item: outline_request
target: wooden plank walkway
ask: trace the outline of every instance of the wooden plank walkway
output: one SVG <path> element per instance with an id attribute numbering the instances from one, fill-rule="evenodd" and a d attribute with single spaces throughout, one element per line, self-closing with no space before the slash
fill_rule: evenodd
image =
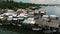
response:
<path id="1" fill-rule="evenodd" d="M 59 28 L 59 24 L 60 26 L 59 21 L 60 20 L 52 20 L 51 22 L 47 22 L 44 20 L 38 15 L 38 16 L 35 16 L 35 18 L 39 16 L 39 18 L 39 19 L 34 20 L 36 21 L 36 25 L 37 24 L 40 26 L 47 26 L 52 27 Z"/>

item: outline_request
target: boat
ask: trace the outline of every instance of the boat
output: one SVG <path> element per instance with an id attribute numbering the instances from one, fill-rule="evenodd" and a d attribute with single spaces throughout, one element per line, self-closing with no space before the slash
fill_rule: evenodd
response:
<path id="1" fill-rule="evenodd" d="M 6 25 L 6 24 L 9 24 L 9 25 L 11 24 L 15 26 L 17 26 L 17 25 L 21 27 L 26 28 L 33 30 L 33 31 L 41 31 L 45 33 L 57 32 L 58 29 L 59 29 L 59 26 L 60 24 L 59 24 L 59 17 L 55 15 L 47 15 L 47 14 L 45 14 L 46 12 L 43 10 L 40 11 L 40 14 L 38 14 L 36 16 L 34 15 L 35 10 L 34 11 L 30 11 L 28 13 L 23 12 L 19 14 L 16 12 L 13 11 L 13 10 L 9 10 L 9 12 L 7 12 L 0 15 L 0 21 L 1 21 L 2 25 L 4 24 Z M 38 12 L 36 11 L 37 13 L 39 13 L 39 11 Z M 36 17 L 37 19 L 35 19 Z M 11 11 L 11 12 L 10 12 Z M 12 13 L 13 12 L 13 13 Z M 34 15 L 34 16 L 33 16 Z"/>

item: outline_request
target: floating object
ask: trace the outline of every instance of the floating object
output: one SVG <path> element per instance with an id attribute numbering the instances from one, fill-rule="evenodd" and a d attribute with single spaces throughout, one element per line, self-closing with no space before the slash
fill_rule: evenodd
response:
<path id="1" fill-rule="evenodd" d="M 10 21 L 13 19 L 13 16 L 8 16 L 7 20 Z"/>
<path id="2" fill-rule="evenodd" d="M 14 10 L 12 10 L 8 9 L 7 12 L 8 13 L 14 13 Z"/>
<path id="3" fill-rule="evenodd" d="M 34 18 L 28 18 L 28 19 L 23 21 L 23 23 L 31 24 L 35 24 Z"/>
<path id="4" fill-rule="evenodd" d="M 0 17 L 0 19 L 3 19 L 5 17 Z"/>
<path id="5" fill-rule="evenodd" d="M 18 19 L 17 18 L 13 18 L 12 20 L 12 24 L 15 25 L 16 25 L 18 21 L 17 22 Z"/>
<path id="6" fill-rule="evenodd" d="M 59 17 L 55 15 L 50 15 L 50 19 L 57 19 Z"/>
<path id="7" fill-rule="evenodd" d="M 34 21 L 34 18 L 28 18 L 29 21 Z"/>
<path id="8" fill-rule="evenodd" d="M 37 31 L 42 30 L 42 28 L 32 28 L 33 31 Z"/>
<path id="9" fill-rule="evenodd" d="M 4 15 L 9 16 L 11 14 L 7 13 L 4 13 Z"/>
<path id="10" fill-rule="evenodd" d="M 11 16 L 16 17 L 17 17 L 17 14 L 14 14 Z"/>
<path id="11" fill-rule="evenodd" d="M 41 10 L 40 13 L 45 13 L 44 10 Z"/>
<path id="12" fill-rule="evenodd" d="M 43 15 L 42 18 L 43 20 L 48 21 L 49 19 L 48 20 L 49 16 L 47 15 Z"/>

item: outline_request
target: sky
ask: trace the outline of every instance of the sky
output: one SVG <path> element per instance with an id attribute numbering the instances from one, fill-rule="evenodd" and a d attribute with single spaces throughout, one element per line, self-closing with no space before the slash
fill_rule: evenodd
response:
<path id="1" fill-rule="evenodd" d="M 32 3 L 41 4 L 60 4 L 60 0 L 13 0 L 19 2 L 20 2 L 20 1 Z"/>
<path id="2" fill-rule="evenodd" d="M 32 0 L 13 0 L 17 2 L 23 1 L 21 2 L 28 2 L 28 3 Z"/>

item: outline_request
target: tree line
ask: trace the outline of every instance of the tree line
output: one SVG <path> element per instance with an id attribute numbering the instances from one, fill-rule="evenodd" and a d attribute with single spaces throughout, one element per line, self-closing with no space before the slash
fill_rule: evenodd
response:
<path id="1" fill-rule="evenodd" d="M 9 8 L 9 9 L 18 8 L 28 8 L 30 6 L 39 6 L 39 4 L 35 4 L 29 3 L 18 2 L 10 1 L 3 1 L 1 2 L 0 3 L 0 8 L 4 9 Z"/>

